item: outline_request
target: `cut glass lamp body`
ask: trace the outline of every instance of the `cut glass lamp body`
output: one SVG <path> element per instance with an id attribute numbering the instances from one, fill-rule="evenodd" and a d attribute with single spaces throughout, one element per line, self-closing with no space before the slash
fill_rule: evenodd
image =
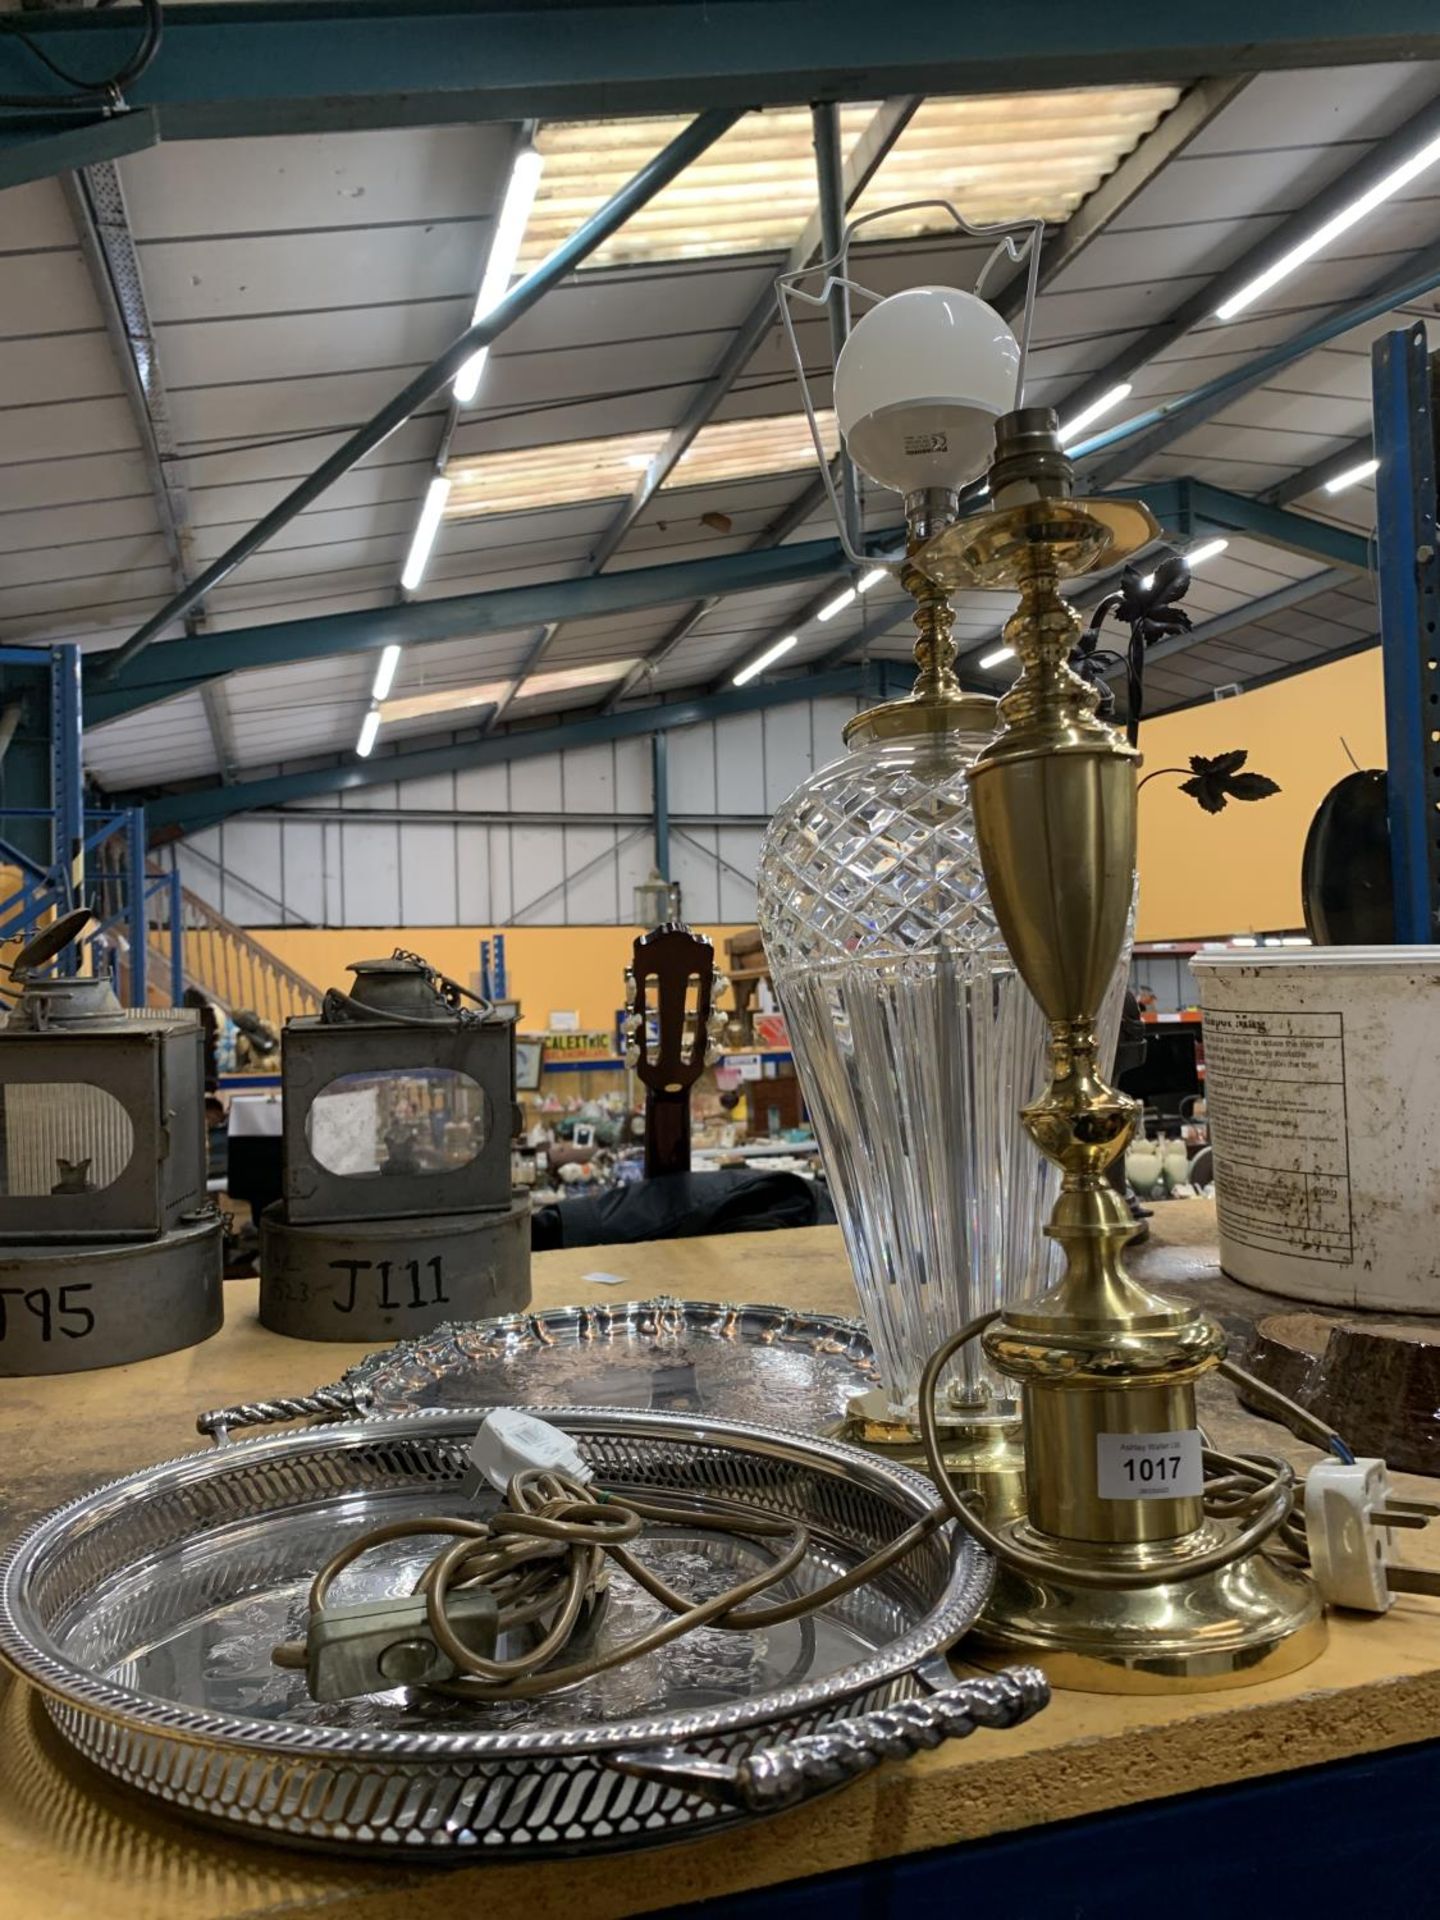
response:
<path id="1" fill-rule="evenodd" d="M 892 1418 L 913 1425 L 919 1379 L 929 1354 L 967 1321 L 1044 1286 L 1052 1252 L 1041 1231 L 1060 1178 L 1023 1132 L 1018 1107 L 1045 1084 L 1047 1026 L 1015 970 L 993 915 L 976 845 L 966 771 L 992 734 L 984 719 L 977 727 L 866 741 L 807 779 L 776 811 L 766 837 L 759 874 L 759 919 L 775 989 L 786 1016 L 799 1077 L 817 1134 Z M 941 1390 L 942 1411 L 964 1420 L 1004 1418 L 1016 1412 L 1012 1392 L 971 1343 Z M 1102 1019 L 1102 1044 L 1113 1054 L 1128 957 L 1128 944 Z"/>

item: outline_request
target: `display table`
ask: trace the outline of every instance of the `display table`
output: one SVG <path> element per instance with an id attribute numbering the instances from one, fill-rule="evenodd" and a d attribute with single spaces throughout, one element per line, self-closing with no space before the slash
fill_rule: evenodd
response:
<path id="1" fill-rule="evenodd" d="M 1247 1690 L 1165 1699 L 1062 1694 L 1027 1727 L 953 1743 L 904 1766 L 889 1766 L 841 1793 L 744 1830 L 646 1853 L 517 1866 L 415 1867 L 326 1858 L 205 1832 L 109 1785 L 67 1754 L 31 1693 L 0 1680 L 0 1913 L 45 1920 L 248 1920 L 310 1912 L 375 1920 L 449 1920 L 472 1911 L 542 1920 L 593 1920 L 708 1900 L 718 1913 L 898 1914 L 914 1901 L 989 1887 L 996 1904 L 1015 1883 L 1014 1846 L 961 1844 L 1023 1831 L 1032 1867 L 1051 1848 L 1080 1848 L 1089 1890 L 1044 1906 L 1018 1896 L 1009 1913 L 1111 1913 L 1103 1890 L 1137 1871 L 1145 1846 L 1122 1837 L 1139 1819 L 1191 1817 L 1211 1852 L 1245 1848 L 1245 1797 L 1171 1798 L 1405 1748 L 1389 1762 L 1440 1773 L 1423 1744 L 1440 1734 L 1440 1601 L 1406 1596 L 1382 1619 L 1332 1618 L 1329 1650 L 1304 1672 Z M 225 1330 L 200 1348 L 115 1371 L 0 1384 L 7 1537 L 23 1522 L 105 1479 L 196 1447 L 195 1413 L 227 1403 L 306 1390 L 335 1379 L 364 1348 L 289 1341 L 257 1325 L 255 1282 L 227 1283 Z M 543 1254 L 535 1260 L 535 1302 L 544 1305 L 668 1293 L 688 1298 L 769 1301 L 851 1313 L 855 1303 L 837 1229 L 820 1229 Z M 1217 1276 L 1206 1203 L 1172 1203 L 1157 1210 L 1156 1245 L 1134 1260 L 1153 1282 L 1210 1296 L 1228 1320 L 1244 1319 L 1244 1301 Z M 1320 1887 L 1339 1827 L 1292 1804 L 1253 1818 L 1255 1859 L 1281 1851 L 1318 1865 Z M 1265 1444 L 1302 1462 L 1315 1456 L 1276 1428 L 1235 1412 L 1226 1390 L 1207 1386 L 1201 1414 L 1221 1444 Z M 1154 1836 L 1176 1876 L 1167 1915 L 1192 1912 L 1172 1841 L 1157 1827 Z M 1329 1803 L 1337 1820 L 1363 1804 L 1365 1768 Z M 1410 1845 L 1389 1777 L 1381 1787 L 1393 1846 Z M 1440 1539 L 1411 1533 L 1406 1548 L 1415 1561 L 1440 1565 Z M 625 1288 L 588 1286 L 582 1276 L 601 1267 L 624 1276 Z M 1044 1883 L 1061 1887 L 1079 1867 L 1059 1853 Z M 1123 1821 L 1055 1826 L 1123 1807 Z M 1236 1891 L 1257 1892 L 1255 1860 Z M 1291 1865 L 1299 1911 L 1304 1873 Z"/>

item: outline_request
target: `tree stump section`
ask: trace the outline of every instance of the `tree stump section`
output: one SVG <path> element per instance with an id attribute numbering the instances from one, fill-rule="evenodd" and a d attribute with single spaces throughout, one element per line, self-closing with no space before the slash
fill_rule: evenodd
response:
<path id="1" fill-rule="evenodd" d="M 1244 1363 L 1251 1372 L 1325 1421 L 1359 1455 L 1380 1456 L 1393 1468 L 1428 1475 L 1440 1474 L 1440 1321 L 1363 1319 L 1338 1321 L 1313 1313 L 1271 1315 L 1259 1321 Z M 1242 1401 L 1261 1413 L 1266 1409 L 1239 1389 Z"/>

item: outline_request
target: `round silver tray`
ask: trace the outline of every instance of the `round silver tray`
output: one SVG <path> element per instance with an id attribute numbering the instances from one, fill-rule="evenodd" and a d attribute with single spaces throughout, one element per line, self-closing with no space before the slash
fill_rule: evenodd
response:
<path id="1" fill-rule="evenodd" d="M 149 1469 L 89 1494 L 33 1526 L 0 1561 L 0 1656 L 38 1688 L 62 1736 L 104 1772 L 192 1814 L 278 1840 L 444 1859 L 462 1851 L 504 1858 L 637 1844 L 682 1836 L 801 1799 L 878 1763 L 985 1725 L 1012 1725 L 1045 1703 L 1045 1681 L 1032 1670 L 952 1683 L 937 1656 L 972 1624 L 989 1591 L 993 1567 L 968 1538 L 937 1529 L 893 1569 L 806 1619 L 756 1634 L 709 1629 L 537 1703 L 485 1705 L 396 1691 L 325 1706 L 311 1702 L 302 1675 L 271 1664 L 273 1644 L 303 1634 L 309 1578 L 343 1540 L 382 1521 L 428 1512 L 476 1511 L 460 1490 L 477 1413 L 440 1409 L 258 1437 Z M 916 1473 L 848 1447 L 738 1423 L 614 1409 L 568 1409 L 559 1415 L 603 1485 L 733 1514 L 753 1506 L 799 1519 L 812 1529 L 813 1553 L 792 1579 L 813 1586 L 854 1565 L 934 1507 L 933 1489 Z M 658 1528 L 643 1549 L 672 1581 L 701 1596 L 755 1565 L 762 1548 L 730 1536 Z M 408 1588 L 427 1554 L 411 1539 L 366 1557 L 336 1583 L 337 1602 Z M 599 1634 L 627 1640 L 651 1620 L 655 1602 L 617 1573 Z"/>

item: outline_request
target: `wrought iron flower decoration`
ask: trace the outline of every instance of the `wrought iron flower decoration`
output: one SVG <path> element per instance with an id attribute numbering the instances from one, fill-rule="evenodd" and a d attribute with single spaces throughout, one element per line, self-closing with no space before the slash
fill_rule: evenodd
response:
<path id="1" fill-rule="evenodd" d="M 1074 670 L 1101 692 L 1101 711 L 1108 720 L 1114 715 L 1114 695 L 1107 676 L 1123 666 L 1127 682 L 1127 739 L 1136 745 L 1143 711 L 1144 656 L 1149 646 L 1191 630 L 1190 617 L 1178 603 L 1188 591 L 1191 576 L 1187 560 L 1171 548 L 1160 548 L 1149 558 L 1124 568 L 1118 589 L 1100 601 L 1069 662 Z M 1111 613 L 1131 630 L 1125 653 L 1100 648 L 1100 628 Z"/>
<path id="2" fill-rule="evenodd" d="M 1230 799 L 1252 803 L 1280 792 L 1279 784 L 1267 776 L 1253 771 L 1242 771 L 1249 755 L 1245 749 L 1234 749 L 1211 757 L 1192 755 L 1189 764 L 1190 777 L 1182 779 L 1181 791 L 1191 795 L 1205 812 L 1214 814 L 1224 810 Z M 1185 768 L 1160 768 L 1150 773 L 1139 783 L 1141 787 L 1149 780 L 1164 775 L 1184 775 Z"/>

